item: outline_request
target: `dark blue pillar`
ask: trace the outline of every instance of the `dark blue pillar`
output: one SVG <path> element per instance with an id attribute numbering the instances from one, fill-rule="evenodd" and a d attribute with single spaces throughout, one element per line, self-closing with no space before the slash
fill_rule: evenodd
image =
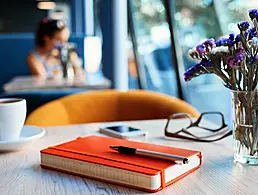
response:
<path id="1" fill-rule="evenodd" d="M 84 32 L 83 25 L 83 0 L 72 0 L 71 3 L 71 8 L 72 12 L 71 10 L 72 22 L 72 33 L 76 35 L 81 34 Z"/>
<path id="2" fill-rule="evenodd" d="M 100 22 L 102 31 L 103 39 L 102 53 L 103 55 L 102 60 L 103 68 L 103 72 L 106 77 L 111 80 L 112 84 L 112 88 L 118 89 L 124 91 L 128 90 L 128 66 L 126 48 L 127 50 L 127 0 L 101 0 L 99 4 Z"/>

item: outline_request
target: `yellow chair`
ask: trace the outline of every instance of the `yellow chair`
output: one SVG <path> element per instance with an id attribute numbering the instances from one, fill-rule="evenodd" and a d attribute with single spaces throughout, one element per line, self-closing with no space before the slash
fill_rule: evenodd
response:
<path id="1" fill-rule="evenodd" d="M 159 93 L 149 91 L 137 90 L 133 90 L 126 92 L 122 92 L 114 90 L 101 90 L 97 91 L 76 94 L 70 95 L 50 102 L 38 108 L 30 114 L 26 121 L 26 125 L 34 125 L 46 127 L 47 126 L 52 126 L 76 124 L 95 122 L 125 121 L 134 120 L 157 119 L 167 118 L 170 115 L 174 113 L 185 112 L 194 117 L 200 116 L 197 110 L 187 103 L 177 98 L 172 97 Z"/>

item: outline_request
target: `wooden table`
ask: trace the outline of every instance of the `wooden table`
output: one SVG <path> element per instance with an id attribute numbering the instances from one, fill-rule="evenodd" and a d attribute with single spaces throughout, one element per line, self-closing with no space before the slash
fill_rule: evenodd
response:
<path id="1" fill-rule="evenodd" d="M 95 75 L 88 75 L 83 79 L 65 79 L 61 78 L 51 79 L 43 79 L 38 77 L 32 76 L 21 76 L 15 77 L 9 82 L 4 85 L 3 88 L 5 92 L 19 92 L 23 91 L 30 92 L 39 91 L 60 90 L 64 90 L 73 88 L 80 89 L 106 89 L 110 88 L 111 84 L 109 80 L 104 77 L 99 77 Z"/>
<path id="2" fill-rule="evenodd" d="M 58 144 L 75 138 L 79 136 L 85 136 L 95 134 L 99 134 L 97 130 L 100 124 L 88 124 L 86 125 L 76 125 L 61 127 L 56 127 L 46 128 L 46 135 L 28 149 L 20 152 L 0 154 L 0 195 L 7 195 L 18 194 L 33 195 L 40 194 L 44 195 L 57 194 L 65 194 L 70 195 L 77 194 L 91 194 L 95 195 L 102 194 L 150 194 L 144 192 L 80 177 L 40 168 L 40 150 L 49 146 Z M 227 138 L 221 141 L 213 143 L 196 143 L 189 141 L 184 141 L 180 140 L 174 141 L 165 139 L 163 135 L 163 128 L 165 124 L 165 120 L 155 120 L 151 121 L 133 121 L 124 123 L 135 127 L 140 128 L 148 132 L 147 138 L 138 138 L 137 141 L 151 142 L 152 143 L 199 150 L 203 152 L 203 164 L 201 168 L 166 188 L 155 194 L 174 195 L 180 194 L 183 195 L 195 195 L 212 194 L 227 195 L 231 194 L 238 195 L 251 195 L 258 194 L 258 168 L 254 166 L 245 166 L 233 162 L 232 149 L 231 143 L 232 137 Z"/>

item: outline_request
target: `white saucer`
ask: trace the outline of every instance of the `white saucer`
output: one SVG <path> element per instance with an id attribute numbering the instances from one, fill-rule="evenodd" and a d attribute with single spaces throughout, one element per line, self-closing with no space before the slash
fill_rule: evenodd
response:
<path id="1" fill-rule="evenodd" d="M 0 141 L 0 152 L 6 152 L 22 150 L 30 146 L 35 141 L 45 135 L 45 130 L 42 128 L 35 126 L 27 126 L 25 125 L 22 129 L 20 137 L 18 140 L 8 141 Z"/>

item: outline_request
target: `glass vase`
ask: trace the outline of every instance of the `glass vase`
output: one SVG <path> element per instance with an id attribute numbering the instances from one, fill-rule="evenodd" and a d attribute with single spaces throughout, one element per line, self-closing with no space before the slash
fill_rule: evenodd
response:
<path id="1" fill-rule="evenodd" d="M 74 71 L 72 65 L 73 64 L 69 61 L 63 61 L 61 62 L 63 73 L 63 78 L 66 79 L 73 79 L 74 77 Z"/>
<path id="2" fill-rule="evenodd" d="M 258 146 L 258 94 L 257 90 L 253 91 L 231 91 L 232 100 L 233 114 L 232 116 L 233 120 L 233 128 L 234 160 L 241 163 L 247 164 L 258 165 L 258 150 L 257 152 Z"/>

